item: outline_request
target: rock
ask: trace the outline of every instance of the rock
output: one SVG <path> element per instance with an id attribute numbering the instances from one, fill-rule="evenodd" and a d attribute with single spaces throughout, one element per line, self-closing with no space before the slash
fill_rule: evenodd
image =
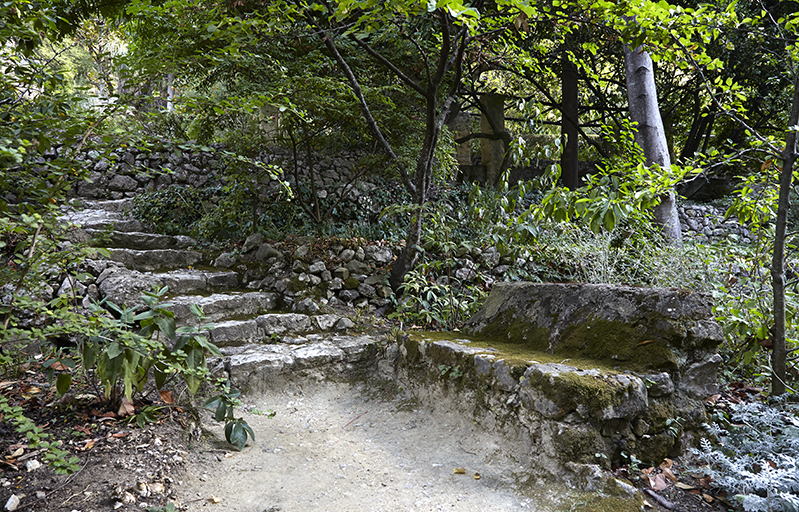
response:
<path id="1" fill-rule="evenodd" d="M 456 269 L 455 274 L 456 279 L 463 281 L 467 281 L 475 278 L 477 275 L 476 271 L 467 267 L 463 267 Z"/>
<path id="2" fill-rule="evenodd" d="M 313 274 L 320 274 L 327 269 L 326 268 L 326 267 L 324 263 L 325 262 L 319 261 L 313 263 L 309 266 L 308 271 Z"/>
<path id="3" fill-rule="evenodd" d="M 131 191 L 135 191 L 138 187 L 137 181 L 129 176 L 115 175 L 108 184 L 108 189 L 115 191 L 120 191 L 124 192 Z"/>
<path id="4" fill-rule="evenodd" d="M 338 278 L 343 281 L 347 280 L 349 278 L 350 274 L 349 270 L 345 267 L 341 266 L 334 269 L 333 274 L 334 277 Z"/>
<path id="5" fill-rule="evenodd" d="M 499 265 L 500 257 L 499 251 L 493 246 L 482 251 L 479 257 L 479 261 L 482 266 L 486 268 L 491 269 Z"/>
<path id="6" fill-rule="evenodd" d="M 73 277 L 68 276 L 64 280 L 61 286 L 58 291 L 57 295 L 61 296 L 64 295 L 71 297 L 83 297 L 87 291 L 87 287 Z"/>
<path id="7" fill-rule="evenodd" d="M 202 254 L 196 251 L 176 250 L 154 250 L 140 251 L 128 249 L 111 249 L 111 259 L 122 264 L 129 269 L 143 271 L 150 271 L 183 268 L 194 266 L 202 260 Z"/>
<path id="8" fill-rule="evenodd" d="M 301 313 L 311 315 L 316 314 L 320 309 L 319 305 L 311 298 L 305 298 L 293 304 L 292 309 L 295 313 Z"/>
<path id="9" fill-rule="evenodd" d="M 288 332 L 306 332 L 310 330 L 312 326 L 310 318 L 304 314 L 292 313 L 290 314 L 270 314 L 262 315 L 256 318 L 257 323 L 260 329 L 268 336 L 274 334 L 282 334 Z"/>
<path id="10" fill-rule="evenodd" d="M 335 329 L 338 331 L 344 331 L 352 328 L 356 325 L 348 318 L 342 317 L 335 325 Z"/>
<path id="11" fill-rule="evenodd" d="M 357 291 L 363 296 L 367 298 L 374 298 L 376 295 L 376 290 L 374 287 L 364 283 L 362 283 L 357 287 Z"/>
<path id="12" fill-rule="evenodd" d="M 332 291 L 337 291 L 342 289 L 344 285 L 343 284 L 343 280 L 339 277 L 334 277 L 330 282 L 328 286 L 328 289 Z"/>
<path id="13" fill-rule="evenodd" d="M 255 233 L 246 238 L 242 248 L 242 253 L 248 253 L 254 249 L 259 248 L 263 244 L 264 236 L 260 233 Z"/>
<path id="14" fill-rule="evenodd" d="M 641 376 L 648 388 L 648 396 L 654 398 L 662 397 L 673 393 L 675 388 L 673 381 L 667 372 L 662 372 L 655 374 L 646 374 Z"/>
<path id="15" fill-rule="evenodd" d="M 110 166 L 109 161 L 105 158 L 103 158 L 96 162 L 93 168 L 94 171 L 99 172 L 104 172 L 108 170 Z"/>
<path id="16" fill-rule="evenodd" d="M 20 504 L 20 499 L 17 495 L 13 494 L 8 498 L 8 499 L 5 505 L 5 510 L 10 511 L 18 510 L 17 509 Z"/>
<path id="17" fill-rule="evenodd" d="M 690 396 L 697 399 L 704 399 L 714 394 L 718 393 L 717 371 L 722 361 L 720 354 L 714 354 L 705 360 L 691 365 L 684 373 L 679 385 L 680 389 L 684 390 Z"/>
<path id="18" fill-rule="evenodd" d="M 25 466 L 26 470 L 29 472 L 33 471 L 40 468 L 42 466 L 40 462 L 39 461 L 35 459 L 31 459 L 31 460 L 26 461 Z"/>
<path id="19" fill-rule="evenodd" d="M 151 290 L 155 286 L 161 286 L 161 280 L 157 277 L 150 274 L 144 274 L 119 267 L 108 267 L 97 279 L 99 292 L 102 297 L 106 298 L 118 306 L 126 305 L 131 307 L 137 304 L 141 304 L 141 296 L 142 292 Z"/>
<path id="20" fill-rule="evenodd" d="M 358 248 L 355 253 L 355 258 L 360 261 L 363 261 L 365 258 L 365 252 L 363 248 L 364 247 L 358 247 Z"/>
<path id="21" fill-rule="evenodd" d="M 226 269 L 231 267 L 235 265 L 236 261 L 231 253 L 223 253 L 213 262 L 213 266 L 217 268 L 221 268 Z"/>
<path id="22" fill-rule="evenodd" d="M 365 247 L 364 251 L 366 258 L 370 259 L 382 266 L 387 264 L 393 261 L 394 257 L 392 249 L 388 247 L 373 245 Z"/>
<path id="23" fill-rule="evenodd" d="M 621 366 L 645 373 L 667 372 L 678 383 L 684 369 L 680 361 L 694 361 L 708 357 L 721 341 L 720 331 L 713 318 L 711 297 L 705 294 L 673 289 L 652 289 L 600 284 L 550 284 L 497 282 L 483 308 L 467 322 L 466 330 L 476 335 L 500 337 L 510 342 L 523 344 L 531 350 L 550 352 L 563 357 L 581 357 L 605 362 L 612 366 Z"/>
<path id="24" fill-rule="evenodd" d="M 362 261 L 357 259 L 353 259 L 347 263 L 346 268 L 349 270 L 350 274 L 369 274 L 371 271 L 371 267 L 367 264 Z"/>
<path id="25" fill-rule="evenodd" d="M 355 252 L 351 249 L 347 248 L 347 249 L 342 250 L 338 257 L 344 262 L 346 263 L 352 260 L 355 256 Z"/>
<path id="26" fill-rule="evenodd" d="M 340 319 L 339 315 L 331 314 L 324 314 L 311 317 L 314 328 L 322 331 L 326 331 L 331 330 Z"/>
<path id="27" fill-rule="evenodd" d="M 341 291 L 340 291 L 338 295 L 340 299 L 346 303 L 352 302 L 361 297 L 358 291 L 354 289 L 346 289 Z"/>
<path id="28" fill-rule="evenodd" d="M 267 260 L 272 257 L 277 257 L 281 256 L 281 253 L 268 243 L 263 243 L 258 249 L 255 255 L 256 260 L 261 261 Z"/>
<path id="29" fill-rule="evenodd" d="M 306 257 L 309 253 L 310 251 L 310 246 L 308 245 L 300 245 L 294 252 L 292 256 L 295 259 L 302 259 Z"/>

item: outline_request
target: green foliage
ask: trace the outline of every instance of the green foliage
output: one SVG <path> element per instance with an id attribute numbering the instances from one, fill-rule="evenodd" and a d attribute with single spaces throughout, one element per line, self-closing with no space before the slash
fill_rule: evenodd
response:
<path id="1" fill-rule="evenodd" d="M 10 405 L 6 397 L 0 395 L 0 413 L 5 421 L 12 423 L 19 434 L 25 435 L 31 448 L 44 450 L 45 454 L 43 458 L 54 470 L 56 474 L 63 474 L 72 473 L 80 469 L 78 457 L 69 456 L 69 452 L 60 448 L 61 441 L 48 441 L 52 436 L 35 425 L 33 421 L 24 415 L 23 407 Z"/>

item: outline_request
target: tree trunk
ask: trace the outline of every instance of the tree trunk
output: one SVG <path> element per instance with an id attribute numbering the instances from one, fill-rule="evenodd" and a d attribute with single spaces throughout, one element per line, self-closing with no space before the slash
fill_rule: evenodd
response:
<path id="1" fill-rule="evenodd" d="M 507 147 L 504 139 L 481 139 L 481 151 L 482 163 L 486 170 L 486 186 L 496 186 L 502 173 Z M 496 93 L 486 93 L 479 98 L 482 106 L 481 127 L 481 132 L 496 135 L 505 132 L 504 96 Z"/>
<path id="2" fill-rule="evenodd" d="M 786 316 L 785 293 L 785 250 L 787 219 L 790 202 L 794 164 L 797 156 L 797 132 L 793 130 L 788 132 L 786 139 L 786 145 L 782 155 L 783 166 L 780 174 L 778 210 L 776 219 L 774 248 L 771 268 L 774 309 L 774 330 L 773 349 L 771 361 L 772 365 L 772 385 L 771 394 L 776 396 L 786 393 Z M 799 75 L 795 75 L 794 80 L 794 89 L 792 109 L 788 125 L 794 128 L 799 122 Z"/>
<path id="3" fill-rule="evenodd" d="M 643 150 L 647 165 L 657 164 L 664 169 L 669 169 L 671 164 L 665 132 L 659 109 L 652 61 L 648 53 L 640 48 L 633 50 L 625 45 L 624 50 L 627 85 L 627 94 L 631 119 L 637 124 L 636 142 Z M 676 246 L 682 246 L 682 239 L 675 194 L 672 190 L 660 197 L 660 203 L 654 208 L 655 220 L 661 228 L 666 239 Z"/>
<path id="4" fill-rule="evenodd" d="M 561 132 L 563 151 L 561 155 L 561 177 L 563 185 L 571 190 L 576 190 L 580 186 L 578 151 L 578 121 L 579 111 L 578 79 L 576 68 L 569 58 L 568 54 L 564 52 L 561 60 L 562 64 L 561 76 L 562 86 L 561 113 L 562 111 Z"/>

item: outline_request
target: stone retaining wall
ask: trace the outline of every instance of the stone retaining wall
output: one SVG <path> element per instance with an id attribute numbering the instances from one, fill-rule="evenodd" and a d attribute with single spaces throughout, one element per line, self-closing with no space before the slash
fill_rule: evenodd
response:
<path id="1" fill-rule="evenodd" d="M 90 181 L 80 183 L 72 193 L 77 196 L 90 199 L 118 199 L 135 196 L 149 190 L 159 190 L 172 185 L 198 187 L 222 183 L 225 169 L 229 166 L 223 147 L 214 144 L 211 151 L 186 150 L 175 147 L 152 151 L 142 151 L 136 148 L 121 148 L 104 157 L 95 151 L 89 151 L 81 157 L 86 166 L 91 170 Z M 368 194 L 381 186 L 366 178 L 359 180 L 356 186 L 345 189 L 344 184 L 352 177 L 358 161 L 364 154 L 348 151 L 333 157 L 320 157 L 313 167 L 318 181 L 318 195 L 322 200 L 331 195 L 347 195 L 349 199 L 368 204 Z M 679 207 L 679 214 L 683 235 L 696 237 L 702 241 L 718 240 L 731 234 L 739 237 L 741 241 L 748 243 L 751 239 L 750 232 L 735 219 L 724 220 L 725 209 L 707 204 L 684 204 Z M 277 151 L 260 155 L 257 160 L 269 164 L 290 161 L 290 156 L 284 152 Z M 272 180 L 264 186 L 263 197 L 279 187 L 279 181 Z M 286 172 L 282 179 L 293 182 L 292 172 Z M 307 176 L 307 171 L 302 165 L 300 171 L 301 177 Z"/>

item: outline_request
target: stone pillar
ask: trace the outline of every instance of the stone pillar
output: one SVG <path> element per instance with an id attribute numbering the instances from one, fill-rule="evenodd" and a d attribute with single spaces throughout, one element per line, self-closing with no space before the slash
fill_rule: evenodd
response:
<path id="1" fill-rule="evenodd" d="M 465 112 L 461 112 L 454 117 L 450 124 L 450 128 L 452 129 L 455 135 L 455 139 L 459 139 L 468 136 L 471 132 L 469 124 L 469 114 Z M 471 165 L 472 161 L 471 156 L 471 148 L 472 150 L 471 140 L 457 145 L 456 152 L 456 160 L 460 166 L 466 166 Z"/>
<path id="2" fill-rule="evenodd" d="M 491 134 L 503 132 L 505 130 L 504 107 L 504 96 L 494 93 L 487 93 L 482 95 L 480 100 L 484 110 L 481 116 L 481 132 Z M 504 142 L 500 139 L 493 140 L 485 139 L 481 139 L 481 149 L 482 163 L 486 170 L 486 185 L 495 185 L 499 178 L 502 168 L 502 164 L 506 150 Z M 496 129 L 492 129 L 492 123 Z"/>

